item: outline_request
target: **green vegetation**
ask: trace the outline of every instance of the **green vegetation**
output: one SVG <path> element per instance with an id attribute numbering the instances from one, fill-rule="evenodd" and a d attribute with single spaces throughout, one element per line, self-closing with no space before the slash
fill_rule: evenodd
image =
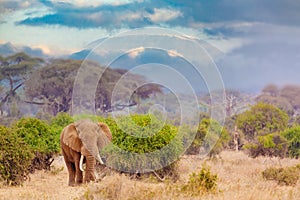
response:
<path id="1" fill-rule="evenodd" d="M 51 123 L 50 121 L 51 127 L 47 122 L 34 118 L 22 118 L 19 120 L 9 128 L 8 127 L 0 126 L 0 179 L 6 182 L 6 184 L 13 185 L 18 185 L 22 183 L 30 172 L 43 169 L 50 170 L 50 166 L 53 160 L 54 155 L 60 151 L 59 142 L 60 133 L 65 125 L 72 121 L 72 118 L 66 114 L 62 113 L 52 118 Z"/>
<path id="2" fill-rule="evenodd" d="M 201 148 L 206 149 L 210 149 L 209 154 L 210 157 L 214 156 L 218 154 L 227 146 L 228 142 L 230 139 L 229 135 L 226 129 L 220 125 L 217 121 L 209 118 L 203 118 L 199 124 L 197 132 L 194 140 L 188 150 L 187 149 L 187 154 L 199 154 Z"/>
<path id="3" fill-rule="evenodd" d="M 263 103 L 259 103 L 253 106 L 252 106 L 250 110 L 238 115 L 236 122 L 239 128 L 245 136 L 247 140 L 243 147 L 250 156 L 255 158 L 260 155 L 264 156 L 268 156 L 285 157 L 287 154 L 288 143 L 287 139 L 280 134 L 283 131 L 287 129 L 289 117 L 288 117 L 287 113 L 272 105 Z"/>
<path id="4" fill-rule="evenodd" d="M 37 152 L 44 153 L 58 152 L 59 150 L 59 143 L 56 138 L 52 131 L 51 127 L 45 122 L 35 118 L 21 118 L 13 127 L 13 128 L 20 137 L 24 139 L 24 140 L 29 146 L 32 150 Z"/>
<path id="5" fill-rule="evenodd" d="M 163 170 L 165 174 L 171 174 L 176 175 L 175 169 L 176 164 L 170 165 L 170 163 L 176 160 L 183 151 L 183 146 L 178 135 L 178 128 L 170 124 L 166 124 L 152 115 L 134 115 L 130 116 L 124 116 L 114 120 L 108 117 L 105 121 L 111 129 L 113 137 L 113 144 L 116 146 L 107 150 L 107 163 L 108 165 L 125 172 L 136 173 L 136 171 L 130 171 L 133 169 L 149 170 L 154 168 Z"/>
<path id="6" fill-rule="evenodd" d="M 15 131 L 18 136 L 23 139 L 28 146 L 34 154 L 35 156 L 32 162 L 30 170 L 33 172 L 36 169 L 50 169 L 50 166 L 53 159 L 53 155 L 59 152 L 60 147 L 59 146 L 59 137 L 60 133 L 56 134 L 50 126 L 45 122 L 35 118 L 22 118 L 12 127 Z"/>
<path id="7" fill-rule="evenodd" d="M 252 106 L 250 110 L 246 111 L 238 116 L 236 122 L 239 129 L 241 130 L 248 140 L 253 140 L 256 136 L 265 135 L 271 133 L 278 132 L 282 131 L 286 129 L 288 124 L 288 116 L 285 112 L 274 106 L 269 104 L 261 103 L 259 103 L 253 106 Z"/>
<path id="8" fill-rule="evenodd" d="M 261 136 L 258 136 L 255 141 L 247 144 L 244 147 L 249 155 L 250 156 L 254 158 L 260 155 L 274 157 L 272 156 L 280 157 L 282 158 L 286 156 L 287 150 L 287 140 L 283 137 L 280 135 L 276 133 L 272 133 L 270 134 L 265 135 Z"/>
<path id="9" fill-rule="evenodd" d="M 175 137 L 178 131 L 177 127 L 169 124 L 164 124 L 164 122 L 159 120 L 154 116 L 150 115 L 134 115 L 130 116 L 125 116 L 117 119 L 117 121 L 113 121 L 111 118 L 106 121 L 108 123 L 110 128 L 113 133 L 113 143 L 120 148 L 126 151 L 136 153 L 150 153 L 160 149 L 165 146 L 171 143 L 171 142 Z M 180 147 L 178 150 L 181 151 Z"/>
<path id="10" fill-rule="evenodd" d="M 26 179 L 29 172 L 29 167 L 33 158 L 33 154 L 31 150 L 27 144 L 12 130 L 8 128 L 1 126 L 0 127 L 0 180 L 4 181 L 7 185 L 18 185 L 22 183 Z"/>
<path id="11" fill-rule="evenodd" d="M 107 157 L 107 164 L 117 169 L 121 169 L 128 172 L 133 173 L 130 169 L 136 168 L 145 169 L 159 168 L 155 174 L 164 178 L 168 176 L 174 180 L 178 178 L 176 162 L 171 164 L 182 153 L 183 149 L 178 133 L 178 128 L 170 124 L 166 124 L 162 121 L 151 115 L 133 115 L 114 119 L 110 117 L 105 118 L 94 116 L 94 121 L 102 121 L 108 124 L 113 134 L 113 143 L 115 147 L 112 145 L 106 149 Z M 18 163 L 25 156 L 29 162 L 26 165 L 25 158 L 23 169 L 25 176 L 28 171 L 33 172 L 37 169 L 45 169 L 50 170 L 50 166 L 53 160 L 53 156 L 60 152 L 59 141 L 60 134 L 64 126 L 74 121 L 67 113 L 60 113 L 48 122 L 40 120 L 36 118 L 22 118 L 9 128 L 1 127 L 1 137 L 4 137 L 1 141 L 3 154 L 0 161 L 6 162 L 7 158 L 14 159 L 10 162 Z M 5 174 L 11 174 L 10 170 L 11 166 L 4 162 L 1 167 L 3 179 L 8 181 L 15 181 L 16 178 Z M 15 164 L 16 170 L 22 172 L 19 165 Z M 20 184 L 22 179 L 18 179 L 15 184 Z M 24 146 L 21 150 L 18 146 Z M 17 156 L 9 156 L 14 153 Z M 18 152 L 24 152 L 24 155 Z M 11 131 L 11 134 L 6 133 Z M 7 142 L 11 140 L 11 143 Z"/>
<path id="12" fill-rule="evenodd" d="M 296 165 L 296 166 L 281 168 L 276 168 L 272 167 L 268 168 L 262 172 L 262 176 L 267 180 L 271 180 L 278 181 L 276 182 L 280 185 L 289 185 L 293 186 L 296 185 L 297 181 L 299 180 L 300 174 L 300 165 Z"/>
<path id="13" fill-rule="evenodd" d="M 290 157 L 300 158 L 300 126 L 295 126 L 288 129 L 283 132 L 282 131 L 282 136 L 287 139 L 288 143 L 288 152 Z"/>
<path id="14" fill-rule="evenodd" d="M 181 191 L 191 196 L 198 196 L 205 193 L 212 192 L 216 192 L 217 186 L 218 177 L 216 174 L 212 174 L 209 167 L 205 166 L 202 166 L 202 168 L 199 173 L 192 173 L 189 178 L 188 182 L 184 185 L 182 187 Z"/>

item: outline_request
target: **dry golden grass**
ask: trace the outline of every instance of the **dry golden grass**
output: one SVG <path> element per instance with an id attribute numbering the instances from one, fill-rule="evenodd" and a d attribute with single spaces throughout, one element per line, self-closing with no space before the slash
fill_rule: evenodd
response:
<path id="1" fill-rule="evenodd" d="M 295 200 L 300 198 L 300 181 L 294 186 L 279 186 L 275 181 L 267 181 L 262 178 L 261 172 L 268 167 L 290 166 L 299 164 L 300 160 L 290 159 L 284 159 L 279 162 L 277 159 L 272 159 L 260 157 L 255 159 L 250 158 L 241 152 L 230 152 L 229 151 L 221 153 L 221 158 L 209 160 L 201 160 L 196 156 L 185 156 L 181 159 L 179 172 L 180 174 L 180 180 L 176 183 L 166 181 L 162 183 L 152 179 L 137 180 L 133 180 L 124 175 L 113 173 L 103 178 L 101 182 L 75 187 L 67 187 L 67 173 L 66 168 L 62 171 L 54 173 L 39 172 L 31 176 L 31 181 L 26 181 L 22 187 L 4 187 L 0 188 L 0 199 L 121 199 L 140 199 L 144 200 L 151 199 L 209 199 L 213 200 L 218 199 L 222 199 L 226 200 L 230 199 L 257 200 L 274 200 L 278 199 L 283 200 Z M 204 163 L 211 167 L 211 172 L 218 175 L 218 191 L 212 194 L 192 197 L 181 192 L 180 188 L 188 179 L 190 173 L 199 171 Z M 55 165 L 59 167 L 64 163 L 59 159 Z"/>

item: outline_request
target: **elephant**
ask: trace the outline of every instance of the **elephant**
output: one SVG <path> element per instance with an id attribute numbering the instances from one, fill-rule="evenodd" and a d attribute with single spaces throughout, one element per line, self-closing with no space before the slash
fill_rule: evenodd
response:
<path id="1" fill-rule="evenodd" d="M 111 132 L 109 128 L 105 123 L 101 122 L 95 123 L 88 119 L 83 119 L 70 124 L 65 127 L 62 131 L 60 138 L 60 144 L 65 163 L 67 167 L 69 175 L 69 180 L 68 185 L 73 186 L 92 181 L 96 180 L 95 164 L 97 159 L 101 164 L 105 164 L 104 163 L 99 153 L 102 149 L 112 141 L 112 136 Z M 86 167 L 84 176 L 83 180 L 83 171 L 84 171 L 82 166 L 85 161 Z"/>

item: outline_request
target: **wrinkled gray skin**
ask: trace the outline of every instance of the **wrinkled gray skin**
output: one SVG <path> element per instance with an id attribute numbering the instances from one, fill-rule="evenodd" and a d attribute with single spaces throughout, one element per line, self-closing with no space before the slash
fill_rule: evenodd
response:
<path id="1" fill-rule="evenodd" d="M 96 159 L 102 164 L 104 164 L 99 154 L 99 151 L 112 141 L 112 137 L 111 132 L 106 124 L 102 123 L 95 123 L 89 120 L 80 120 L 69 125 L 64 128 L 61 134 L 60 141 L 62 152 L 69 174 L 69 186 L 72 186 L 96 180 L 95 167 Z M 83 180 L 83 172 L 82 163 L 85 162 L 86 164 L 85 174 Z"/>

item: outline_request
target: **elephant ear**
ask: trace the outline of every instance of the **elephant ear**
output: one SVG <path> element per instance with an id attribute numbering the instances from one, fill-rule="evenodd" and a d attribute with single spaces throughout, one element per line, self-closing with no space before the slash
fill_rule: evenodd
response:
<path id="1" fill-rule="evenodd" d="M 100 128 L 104 133 L 109 140 L 112 141 L 112 135 L 110 130 L 107 124 L 103 123 L 104 122 L 99 122 L 98 125 Z"/>
<path id="2" fill-rule="evenodd" d="M 63 135 L 62 140 L 64 144 L 65 144 L 75 151 L 80 152 L 82 144 L 82 143 L 80 139 L 74 124 L 71 124 L 66 127 L 65 127 L 63 131 Z"/>
<path id="3" fill-rule="evenodd" d="M 112 136 L 111 132 L 109 128 L 105 123 L 101 122 L 98 123 L 99 130 L 97 138 L 97 144 L 99 151 L 100 151 L 112 141 Z"/>

